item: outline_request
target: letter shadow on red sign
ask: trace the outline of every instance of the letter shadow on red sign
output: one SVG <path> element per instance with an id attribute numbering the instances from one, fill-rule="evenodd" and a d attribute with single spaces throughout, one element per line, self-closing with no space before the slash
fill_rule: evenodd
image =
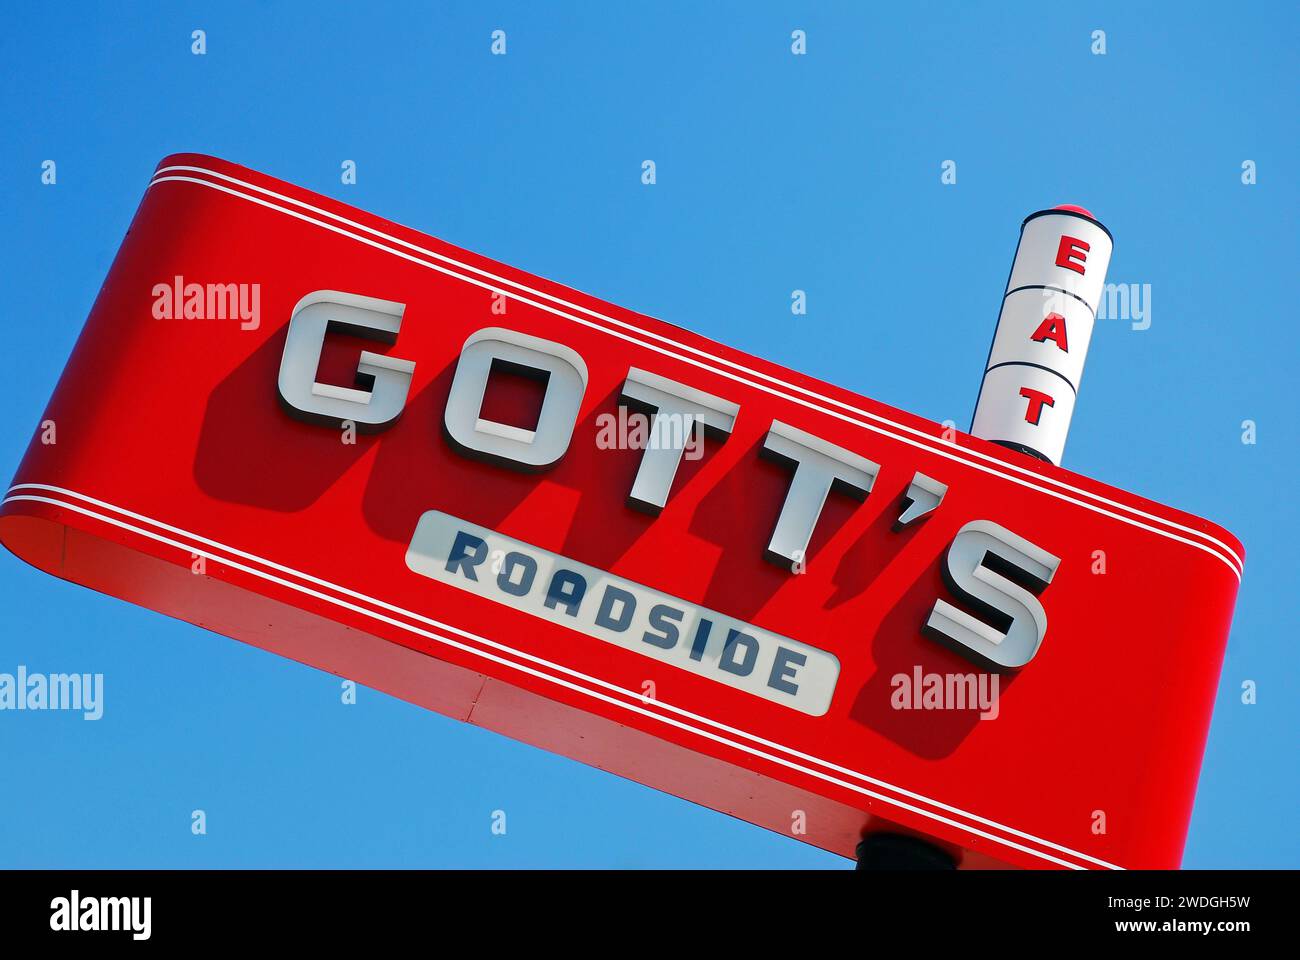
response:
<path id="1" fill-rule="evenodd" d="M 855 599 L 873 586 L 890 565 L 898 562 L 919 528 L 917 524 L 898 530 L 894 530 L 894 523 L 902 508 L 901 497 L 907 481 L 891 472 L 879 478 L 863 505 L 849 501 L 850 508 L 875 512 L 866 529 L 845 551 L 832 576 L 835 591 L 825 602 L 825 608 L 829 611 Z M 832 497 L 827 500 L 828 508 L 836 498 Z"/>
<path id="2" fill-rule="evenodd" d="M 642 449 L 622 448 L 602 449 L 596 445 L 600 428 L 597 420 L 603 415 L 618 417 L 622 383 L 607 393 L 575 427 L 570 451 L 556 471 L 573 472 L 580 495 L 572 522 L 560 553 L 604 570 L 610 570 L 655 523 L 658 518 L 628 505 L 628 494 L 632 490 L 643 455 Z M 682 460 L 665 509 L 671 509 L 674 496 L 688 483 L 709 455 L 707 446 L 703 460 Z"/>
<path id="3" fill-rule="evenodd" d="M 292 417 L 282 409 L 277 390 L 278 371 L 284 344 L 284 333 L 271 337 L 210 393 L 196 450 L 193 473 L 200 490 L 215 499 L 283 512 L 303 511 L 316 501 L 375 444 L 385 440 L 387 433 L 369 434 L 357 432 L 355 445 L 343 444 L 341 429 L 309 423 Z M 374 348 L 371 342 L 355 339 L 352 362 L 361 349 Z M 322 360 L 322 377 L 326 377 L 329 355 Z M 336 350 L 347 350 L 350 344 L 337 343 Z M 344 337 L 330 338 L 336 341 L 354 340 Z"/>
<path id="4" fill-rule="evenodd" d="M 366 489 L 363 509 L 368 527 L 381 538 L 407 543 L 421 514 L 432 509 L 495 530 L 544 484 L 569 492 L 565 507 L 569 517 L 528 516 L 506 533 L 539 547 L 607 570 L 644 532 L 651 519 L 625 508 L 618 491 L 630 489 L 639 459 L 638 452 L 602 451 L 596 447 L 597 416 L 617 410 L 617 389 L 596 405 L 576 424 L 569 449 L 556 466 L 541 472 L 527 472 L 475 459 L 454 449 L 443 428 L 443 415 L 455 371 L 455 361 L 408 402 L 406 413 L 392 429 L 393 442 L 380 445 Z M 511 422 L 515 420 L 489 408 L 485 402 L 484 413 Z M 400 443 L 395 441 L 398 430 L 404 433 Z M 544 501 L 536 509 L 545 511 Z"/>
<path id="5" fill-rule="evenodd" d="M 763 559 L 791 482 L 791 468 L 760 456 L 763 438 L 760 434 L 701 499 L 688 526 L 691 533 L 719 548 L 720 554 L 702 599 L 702 605 L 748 622 L 792 576 L 789 570 Z M 819 519 L 807 551 L 815 559 L 818 550 L 842 525 L 860 504 L 836 494 L 830 495 Z M 736 437 L 727 442 L 741 442 Z"/>
<path id="6" fill-rule="evenodd" d="M 439 510 L 458 518 L 494 529 L 537 487 L 540 474 L 526 473 L 479 461 L 455 452 L 444 435 L 443 415 L 457 363 L 453 360 L 422 389 L 408 397 L 403 415 L 387 433 L 375 456 L 366 485 L 362 508 L 366 525 L 377 536 L 399 543 L 408 543 L 421 515 L 428 510 Z"/>
<path id="7" fill-rule="evenodd" d="M 919 757 L 933 761 L 950 756 L 980 723 L 998 723 L 999 719 L 982 720 L 980 709 L 894 709 L 894 677 L 901 674 L 912 679 L 918 666 L 923 676 L 934 673 L 946 678 L 951 674 L 973 675 L 977 691 L 982 668 L 924 636 L 920 631 L 938 596 L 967 609 L 953 598 L 945 585 L 939 568 L 943 552 L 935 556 L 921 577 L 884 616 L 872 642 L 872 657 L 877 669 L 866 682 L 849 712 L 851 717 Z M 1006 710 L 1005 696 L 1017 676 L 1014 672 L 998 674 L 997 711 Z"/>

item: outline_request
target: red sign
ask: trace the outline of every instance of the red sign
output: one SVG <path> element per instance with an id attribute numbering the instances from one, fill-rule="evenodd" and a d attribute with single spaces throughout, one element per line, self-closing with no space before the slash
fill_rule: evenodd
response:
<path id="1" fill-rule="evenodd" d="M 0 540 L 39 568 L 852 857 L 862 835 L 884 829 L 928 835 L 968 866 L 1169 867 L 1179 862 L 1242 564 L 1241 544 L 1216 525 L 905 413 L 218 159 L 180 154 L 161 163 L 0 512 Z"/>

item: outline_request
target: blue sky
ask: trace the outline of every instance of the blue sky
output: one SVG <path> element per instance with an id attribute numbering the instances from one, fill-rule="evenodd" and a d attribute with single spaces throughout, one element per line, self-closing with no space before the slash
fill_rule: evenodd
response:
<path id="1" fill-rule="evenodd" d="M 454 3 L 334 5 L 261 2 L 15 6 L 1 14 L 0 297 L 8 382 L 0 397 L 0 472 L 15 469 L 157 160 L 177 150 L 211 153 L 339 198 L 465 247 L 965 430 L 1022 216 L 1066 201 L 1091 207 L 1117 237 L 1109 280 L 1150 286 L 1150 328 L 1112 319 L 1098 323 L 1065 457 L 1069 468 L 1220 522 L 1244 540 L 1248 557 L 1184 866 L 1300 866 L 1295 560 L 1297 451 L 1293 304 L 1297 257 L 1296 7 L 1283 4 L 1028 4 Z M 343 708 L 336 678 L 37 573 L 6 553 L 0 556 L 0 670 L 104 672 L 105 718 L 93 723 L 62 713 L 0 713 L 0 866 L 669 866 L 845 868 L 842 858 L 367 690 Z M 791 290 L 807 290 L 808 316 L 791 327 Z M 189 812 L 208 811 L 208 835 L 191 836 Z M 507 31 L 507 56 L 489 54 L 492 30 Z M 807 31 L 807 55 L 790 54 L 791 30 Z M 358 183 L 340 185 L 340 163 L 356 160 Z M 507 836 L 490 833 L 494 809 L 507 810 Z M 1240 703 L 1242 681 L 1258 682 L 1258 704 Z M 642 160 L 657 162 L 655 187 L 640 184 Z M 206 30 L 207 54 L 190 54 L 192 30 Z M 957 162 L 957 184 L 940 184 L 942 161 Z M 57 185 L 40 182 L 45 159 L 57 161 Z M 1257 443 L 1242 444 L 1242 420 L 1256 421 Z M 1106 31 L 1106 55 L 1090 52 L 1096 29 Z M 1242 184 L 1244 160 L 1256 162 L 1257 184 Z"/>

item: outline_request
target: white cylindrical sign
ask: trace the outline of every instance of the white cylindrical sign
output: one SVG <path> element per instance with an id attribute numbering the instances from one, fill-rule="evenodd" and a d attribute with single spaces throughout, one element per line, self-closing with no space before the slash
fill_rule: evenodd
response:
<path id="1" fill-rule="evenodd" d="M 1064 206 L 1033 213 L 1024 222 L 973 418 L 971 434 L 1060 465 L 1064 446 L 1112 250 L 1112 239 L 1108 230 L 1082 207 Z"/>

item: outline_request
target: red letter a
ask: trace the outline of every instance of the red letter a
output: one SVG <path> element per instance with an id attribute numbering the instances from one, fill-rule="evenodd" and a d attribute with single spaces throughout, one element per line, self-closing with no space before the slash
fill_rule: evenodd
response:
<path id="1" fill-rule="evenodd" d="M 1052 312 L 1047 314 L 1034 333 L 1029 337 L 1032 341 L 1041 343 L 1051 339 L 1064 352 L 1068 352 L 1068 343 L 1065 317 L 1058 313 Z"/>

